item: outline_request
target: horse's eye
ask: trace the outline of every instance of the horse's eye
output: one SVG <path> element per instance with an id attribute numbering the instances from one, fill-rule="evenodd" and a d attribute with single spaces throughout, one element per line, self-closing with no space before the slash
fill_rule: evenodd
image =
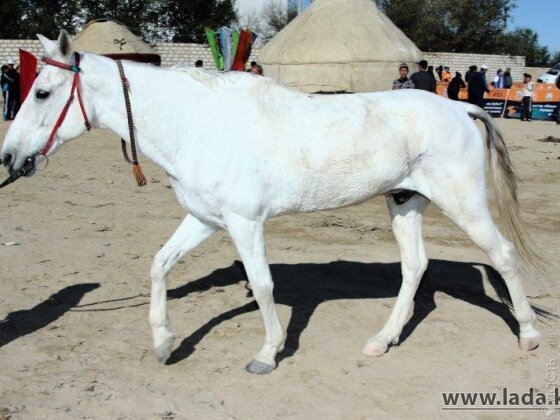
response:
<path id="1" fill-rule="evenodd" d="M 50 92 L 42 90 L 37 90 L 35 95 L 37 99 L 47 99 L 50 93 Z"/>

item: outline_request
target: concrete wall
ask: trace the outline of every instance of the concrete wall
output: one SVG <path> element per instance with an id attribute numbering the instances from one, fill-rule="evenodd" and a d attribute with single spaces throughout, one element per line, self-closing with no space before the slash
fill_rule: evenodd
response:
<path id="1" fill-rule="evenodd" d="M 470 65 L 480 66 L 485 64 L 489 67 L 488 74 L 493 77 L 499 67 L 504 70 L 507 66 L 511 68 L 514 80 L 522 80 L 522 76 L 525 71 L 525 56 L 491 55 L 447 53 L 428 52 L 424 54 L 426 60 L 435 67 L 441 64 L 449 66 L 452 71 L 460 71 L 464 74 Z M 209 47 L 203 44 L 175 43 L 161 43 L 156 45 L 156 49 L 162 58 L 162 65 L 167 66 L 182 63 L 189 65 L 194 65 L 195 60 L 202 59 L 206 68 L 214 68 L 212 56 Z M 0 40 L 0 63 L 6 63 L 10 57 L 18 63 L 19 57 L 18 49 L 21 48 L 29 51 L 39 57 L 44 53 L 38 40 Z M 250 60 L 258 61 L 258 48 L 254 48 Z M 395 78 L 399 72 L 395 68 Z"/>

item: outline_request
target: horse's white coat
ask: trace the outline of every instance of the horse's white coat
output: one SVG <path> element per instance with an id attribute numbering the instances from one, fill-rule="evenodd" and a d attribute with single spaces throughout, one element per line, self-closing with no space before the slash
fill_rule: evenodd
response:
<path id="1" fill-rule="evenodd" d="M 535 317 L 522 289 L 513 246 L 499 234 L 487 209 L 484 173 L 486 147 L 480 133 L 466 111 L 473 111 L 463 104 L 418 90 L 347 95 L 313 96 L 290 90 L 270 79 L 238 72 L 222 75 L 186 68 L 168 69 L 123 62 L 129 83 L 138 149 L 166 170 L 178 199 L 189 215 L 155 257 L 151 272 L 152 288 L 150 319 L 157 356 L 162 362 L 169 356 L 173 341 L 166 310 L 166 277 L 176 261 L 220 228 L 228 229 L 244 263 L 255 296 L 262 313 L 266 334 L 265 344 L 247 369 L 258 374 L 270 371 L 275 365 L 275 355 L 285 339 L 272 300 L 273 285 L 265 255 L 263 224 L 267 218 L 289 213 L 315 211 L 354 204 L 401 187 L 421 193 L 399 207 L 389 195 L 387 199 L 395 235 L 402 253 L 403 284 L 391 317 L 381 332 L 370 339 L 363 353 L 378 356 L 397 340 L 406 321 L 416 289 L 427 265 L 421 234 L 422 212 L 429 201 L 435 202 L 488 253 L 508 285 L 521 329 L 520 344 L 527 350 L 537 345 L 539 334 L 532 325 Z M 1 156 L 13 155 L 14 168 L 20 167 L 27 156 L 37 153 L 43 146 L 70 90 L 72 73 L 46 65 L 6 136 Z M 97 55 L 82 54 L 82 90 L 86 109 L 93 126 L 109 128 L 128 141 L 128 128 L 121 83 L 115 61 Z M 52 151 L 84 132 L 82 116 L 75 101 L 58 135 Z M 48 54 L 55 59 L 68 62 L 71 53 L 63 54 L 54 42 L 40 38 Z M 47 100 L 37 100 L 33 92 L 38 88 L 52 92 Z M 59 43 L 68 41 L 62 33 Z"/>

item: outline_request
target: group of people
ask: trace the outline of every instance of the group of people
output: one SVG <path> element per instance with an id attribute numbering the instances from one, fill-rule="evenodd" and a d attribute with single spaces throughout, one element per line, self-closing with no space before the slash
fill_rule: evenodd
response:
<path id="1" fill-rule="evenodd" d="M 3 102 L 4 102 L 3 111 L 3 117 L 5 121 L 14 119 L 20 107 L 20 84 L 19 67 L 14 67 L 14 61 L 10 59 L 6 65 L 2 65 L 1 72 L 0 84 L 2 88 Z"/>
<path id="2" fill-rule="evenodd" d="M 468 102 L 484 109 L 484 92 L 490 93 L 487 77 L 488 66 L 482 65 L 479 70 L 476 65 L 472 65 L 466 73 L 464 81 L 461 72 L 456 72 L 454 78 L 448 66 L 439 66 L 436 70 L 440 81 L 448 82 L 447 95 L 449 99 L 458 101 L 460 88 L 467 88 L 468 94 Z M 419 89 L 436 93 L 436 78 L 432 66 L 428 66 L 427 60 L 421 60 L 418 64 L 420 70 L 409 77 L 409 66 L 403 62 L 399 67 L 400 78 L 393 81 L 392 89 Z M 524 82 L 521 121 L 532 121 L 532 99 L 535 85 L 530 74 L 524 73 Z M 506 68 L 506 70 L 498 69 L 494 79 L 490 84 L 494 89 L 509 89 L 513 84 L 510 68 Z"/>

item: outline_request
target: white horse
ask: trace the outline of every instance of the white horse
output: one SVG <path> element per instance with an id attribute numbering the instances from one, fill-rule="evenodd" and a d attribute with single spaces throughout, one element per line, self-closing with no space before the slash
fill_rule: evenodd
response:
<path id="1" fill-rule="evenodd" d="M 268 373 L 276 367 L 275 358 L 285 339 L 273 301 L 273 285 L 265 252 L 263 225 L 268 218 L 290 213 L 320 211 L 359 203 L 384 193 L 402 258 L 402 285 L 390 318 L 380 332 L 370 338 L 363 350 L 364 355 L 381 356 L 391 343 L 397 343 L 428 261 L 424 249 L 421 231 L 423 211 L 432 200 L 488 254 L 508 287 L 519 326 L 519 345 L 526 352 L 538 346 L 540 334 L 534 327 L 536 317 L 523 291 L 516 253 L 525 261 L 538 266 L 539 258 L 532 249 L 521 224 L 516 193 L 516 181 L 503 139 L 489 115 L 479 108 L 416 90 L 328 96 L 302 94 L 270 79 L 243 73 L 213 74 L 196 69 L 161 68 L 124 61 L 139 150 L 166 170 L 178 199 L 188 214 L 175 233 L 156 255 L 151 270 L 152 287 L 149 319 L 157 358 L 163 362 L 170 356 L 174 339 L 166 312 L 166 277 L 177 261 L 219 229 L 227 229 L 239 251 L 264 322 L 265 344 L 246 369 L 253 373 Z M 5 138 L 1 158 L 12 174 L 34 159 L 42 148 L 71 90 L 73 72 L 47 64 L 41 72 Z M 122 86 L 115 61 L 95 54 L 80 54 L 80 83 L 85 111 L 94 127 L 109 128 L 127 141 L 129 136 Z M 80 105 L 74 100 L 55 138 L 50 154 L 85 131 Z M 509 240 L 499 233 L 488 211 L 484 173 L 486 153 L 494 180 L 500 214 L 506 227 Z M 73 43 L 63 30 L 56 43 L 39 36 L 49 58 L 73 65 Z M 486 142 L 471 118 L 481 119 L 487 130 Z"/>

